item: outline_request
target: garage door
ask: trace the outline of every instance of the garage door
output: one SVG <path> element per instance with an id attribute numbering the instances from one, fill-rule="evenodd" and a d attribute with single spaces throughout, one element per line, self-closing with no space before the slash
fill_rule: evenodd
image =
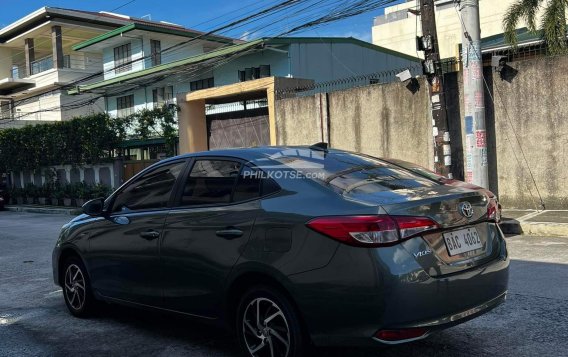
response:
<path id="1" fill-rule="evenodd" d="M 209 145 L 210 150 L 216 149 L 270 145 L 270 135 L 268 113 L 268 108 L 259 108 L 255 109 L 242 111 L 208 115 L 207 122 Z"/>

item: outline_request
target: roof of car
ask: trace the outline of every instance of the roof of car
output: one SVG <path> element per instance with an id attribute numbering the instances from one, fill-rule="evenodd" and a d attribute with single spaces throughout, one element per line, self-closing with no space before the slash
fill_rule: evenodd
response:
<path id="1" fill-rule="evenodd" d="M 213 156 L 235 157 L 251 161 L 272 157 L 276 157 L 280 154 L 283 156 L 290 156 L 290 150 L 304 150 L 321 151 L 323 150 L 309 146 L 258 146 L 260 147 L 240 148 L 221 149 L 185 154 L 184 154 L 171 159 L 192 157 Z M 329 149 L 328 152 L 343 152 L 345 151 L 334 149 Z"/>
<path id="2" fill-rule="evenodd" d="M 286 155 L 286 151 L 291 150 L 312 150 L 317 151 L 318 149 L 311 148 L 310 146 L 256 146 L 258 147 L 226 149 L 221 149 L 191 153 L 178 156 L 179 157 L 217 156 L 226 156 L 239 157 L 245 159 L 255 159 L 268 157 L 279 154 Z M 338 150 L 329 150 L 332 151 L 340 151 Z"/>

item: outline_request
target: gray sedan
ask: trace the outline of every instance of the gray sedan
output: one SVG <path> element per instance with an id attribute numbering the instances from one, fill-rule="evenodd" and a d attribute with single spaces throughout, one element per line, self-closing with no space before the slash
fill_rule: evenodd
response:
<path id="1" fill-rule="evenodd" d="M 233 329 L 246 356 L 304 356 L 309 345 L 368 345 L 397 344 L 425 338 L 432 333 L 482 315 L 506 300 L 509 261 L 503 235 L 497 224 L 496 202 L 479 190 L 443 183 L 384 160 L 360 154 L 328 149 L 324 144 L 307 147 L 268 147 L 224 150 L 190 154 L 161 161 L 132 178 L 109 197 L 88 202 L 84 207 L 84 213 L 63 227 L 53 254 L 54 283 L 60 285 L 69 311 L 80 318 L 94 313 L 100 301 L 180 314 Z"/>

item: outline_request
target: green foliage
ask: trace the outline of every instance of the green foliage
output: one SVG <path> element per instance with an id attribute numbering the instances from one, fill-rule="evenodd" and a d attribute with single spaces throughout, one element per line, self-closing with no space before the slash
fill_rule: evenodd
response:
<path id="1" fill-rule="evenodd" d="M 73 119 L 69 121 L 45 124 L 0 130 L 0 172 L 34 170 L 43 167 L 68 164 L 79 166 L 87 164 L 96 164 L 108 161 L 117 153 L 121 156 L 120 145 L 125 139 L 146 139 L 160 137 L 165 137 L 168 156 L 173 156 L 178 133 L 175 115 L 178 108 L 174 105 L 166 105 L 160 108 L 144 109 L 126 118 L 111 118 L 105 114 L 97 114 Z"/>
<path id="2" fill-rule="evenodd" d="M 34 185 L 31 183 L 29 183 L 25 185 L 24 190 L 24 196 L 30 198 L 34 198 L 38 197 L 38 188 Z"/>
<path id="3" fill-rule="evenodd" d="M 104 197 L 105 198 L 109 196 L 112 192 L 111 188 L 108 186 L 100 183 L 95 185 L 90 188 L 89 199 L 100 198 Z"/>
<path id="4" fill-rule="evenodd" d="M 174 156 L 176 142 L 178 136 L 177 123 L 175 116 L 178 107 L 174 105 L 165 105 L 151 109 L 143 109 L 132 115 L 126 118 L 117 119 L 115 125 L 117 134 L 123 139 L 127 137 L 146 140 L 152 138 L 162 137 L 166 140 L 167 156 Z"/>
<path id="5" fill-rule="evenodd" d="M 13 128 L 0 131 L 0 172 L 7 171 L 35 170 L 41 167 L 53 165 L 74 164 L 72 165 L 94 164 L 106 161 L 110 158 L 114 149 L 119 146 L 120 140 L 113 128 L 112 119 L 103 113 L 90 116 L 77 118 L 69 121 L 31 126 L 17 129 Z"/>
<path id="6" fill-rule="evenodd" d="M 566 8 L 568 5 L 568 0 L 518 0 L 508 8 L 503 21 L 503 27 L 505 31 L 505 40 L 516 49 L 518 44 L 517 32 L 516 30 L 520 22 L 524 20 L 527 24 L 529 31 L 536 34 L 540 34 L 547 44 L 550 54 L 556 55 L 568 53 L 568 48 L 566 38 Z M 538 27 L 536 18 L 542 6 L 544 10 L 543 16 Z"/>

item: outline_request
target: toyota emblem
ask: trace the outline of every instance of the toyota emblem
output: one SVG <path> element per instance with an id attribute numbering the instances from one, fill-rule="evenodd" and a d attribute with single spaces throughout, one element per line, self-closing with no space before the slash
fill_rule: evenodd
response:
<path id="1" fill-rule="evenodd" d="M 470 202 L 463 202 L 459 204 L 459 211 L 464 217 L 468 218 L 468 219 L 473 217 L 474 210 Z"/>

